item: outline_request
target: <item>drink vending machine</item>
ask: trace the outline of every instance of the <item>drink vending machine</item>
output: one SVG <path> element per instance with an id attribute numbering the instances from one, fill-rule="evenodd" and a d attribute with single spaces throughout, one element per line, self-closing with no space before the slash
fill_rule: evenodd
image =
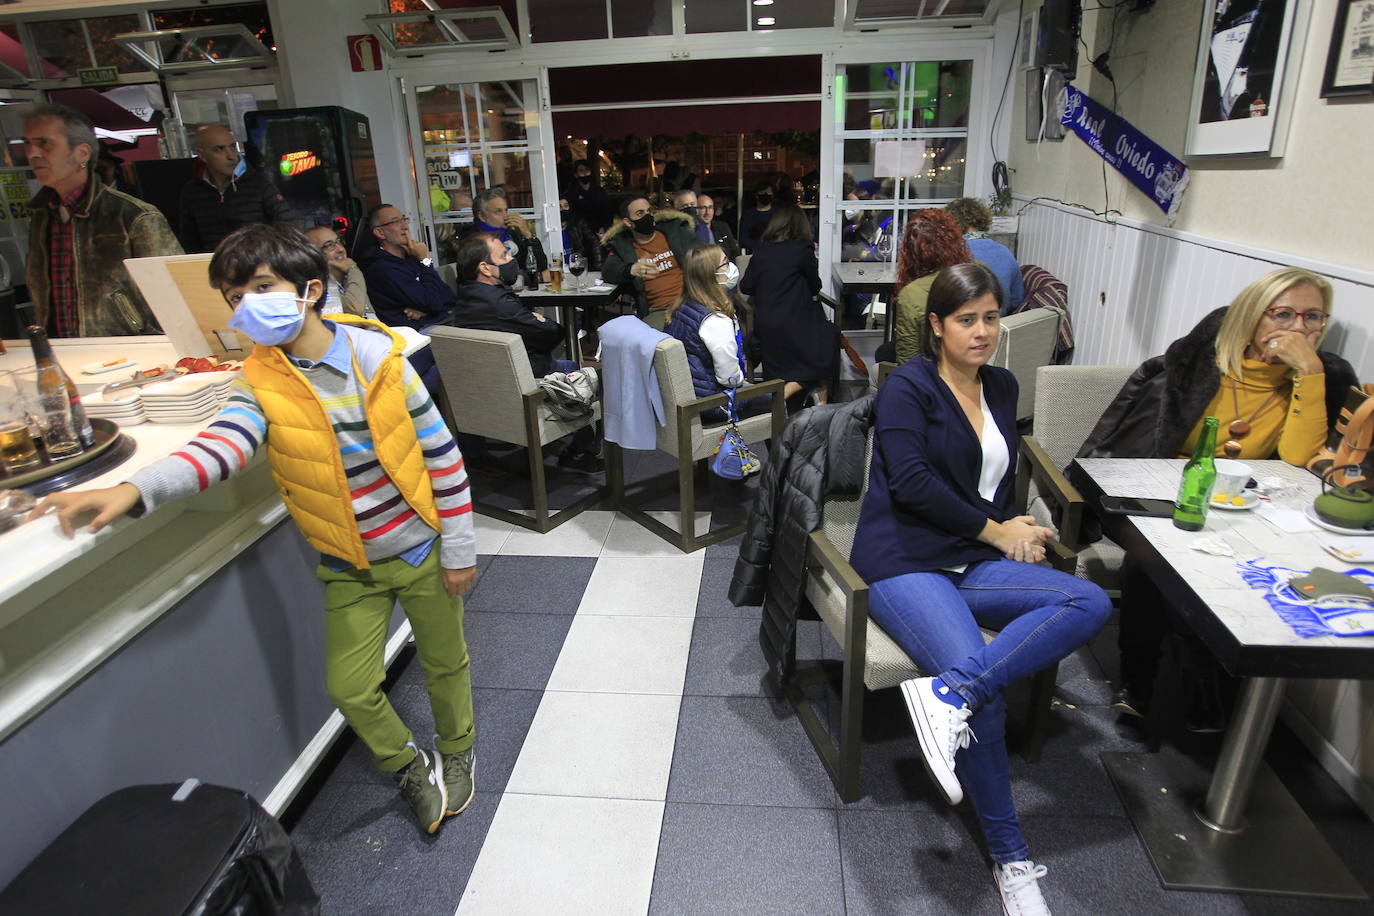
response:
<path id="1" fill-rule="evenodd" d="M 301 108 L 251 111 L 244 114 L 251 159 L 257 158 L 266 175 L 274 182 L 286 204 L 286 218 L 304 230 L 320 225 L 330 225 L 339 233 L 348 251 L 356 255 L 359 227 L 368 212 L 381 202 L 369 122 L 366 116 L 335 105 Z"/>

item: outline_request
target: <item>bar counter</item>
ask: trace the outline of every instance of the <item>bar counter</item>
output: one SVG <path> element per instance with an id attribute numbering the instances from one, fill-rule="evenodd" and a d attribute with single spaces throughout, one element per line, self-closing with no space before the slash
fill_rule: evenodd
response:
<path id="1" fill-rule="evenodd" d="M 119 786 L 195 779 L 248 790 L 275 814 L 284 808 L 344 726 L 324 692 L 322 588 L 313 574 L 319 558 L 291 524 L 261 452 L 242 474 L 195 497 L 172 503 L 141 519 L 122 519 L 97 535 L 81 529 L 72 540 L 62 536 L 54 517 L 44 517 L 0 535 L 0 786 L 0 822 L 14 826 L 0 841 L 0 887 L 91 804 Z M 135 454 L 118 467 L 75 489 L 113 485 L 189 440 L 201 424 L 140 424 L 123 430 L 138 444 Z M 110 342 L 117 354 L 133 354 L 145 367 L 176 360 L 165 339 Z M 102 344 L 91 341 L 59 346 L 58 358 L 84 391 L 121 377 L 80 376 L 77 353 L 94 355 Z M 388 665 L 404 645 L 410 628 L 398 613 L 387 648 Z M 28 349 L 8 343 L 0 368 L 29 361 Z"/>

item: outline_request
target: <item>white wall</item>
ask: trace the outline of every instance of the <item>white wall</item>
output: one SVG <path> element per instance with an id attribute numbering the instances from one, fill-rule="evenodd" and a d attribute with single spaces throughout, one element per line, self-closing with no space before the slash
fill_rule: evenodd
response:
<path id="1" fill-rule="evenodd" d="M 332 0 L 328 3 L 308 3 L 301 0 L 267 0 L 278 48 L 278 64 L 283 75 L 284 107 L 339 105 L 369 117 L 382 199 L 405 208 L 414 196 L 408 141 L 403 132 L 403 116 L 393 100 L 392 79 L 386 70 L 355 74 L 350 67 L 346 36 L 369 33 L 362 16 L 382 12 L 384 5 L 376 0 Z"/>
<path id="2" fill-rule="evenodd" d="M 1313 9 L 1298 65 L 1294 113 L 1284 158 L 1194 159 L 1188 162 L 1193 177 L 1174 228 L 1214 238 L 1365 269 L 1374 267 L 1374 186 L 1369 179 L 1370 150 L 1374 148 L 1374 101 L 1321 100 L 1319 93 L 1337 0 L 1307 0 Z M 1183 155 L 1201 16 L 1199 0 L 1161 0 L 1147 12 L 1121 14 L 1110 64 L 1119 86 L 1118 112 L 1164 148 Z M 1102 211 L 1109 207 L 1151 224 L 1164 225 L 1163 212 L 1108 166 L 1105 198 L 1101 159 L 1072 134 L 1058 142 L 1030 143 L 1024 140 L 1024 73 L 1018 72 L 1010 161 L 1014 192 L 1029 197 L 1044 196 Z M 1080 45 L 1076 85 L 1107 106 L 1113 101 L 1110 83 L 1093 71 L 1088 60 L 1106 48 L 1113 10 L 1086 4 L 1083 33 L 1091 54 Z M 1035 8 L 1040 0 L 1020 0 L 1026 9 Z"/>

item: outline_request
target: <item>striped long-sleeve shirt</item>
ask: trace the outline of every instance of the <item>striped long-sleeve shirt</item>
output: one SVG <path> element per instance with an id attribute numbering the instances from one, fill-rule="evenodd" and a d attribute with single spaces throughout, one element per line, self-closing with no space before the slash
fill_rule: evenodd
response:
<path id="1" fill-rule="evenodd" d="M 349 483 L 352 506 L 369 562 L 396 556 L 415 557 L 417 548 L 432 541 L 437 533 L 412 509 L 377 460 L 363 408 L 364 382 L 353 373 L 352 358 L 369 378 L 390 349 L 390 341 L 374 330 L 325 322 L 335 331 L 334 343 L 323 359 L 312 364 L 292 359 L 320 397 L 333 427 Z M 146 511 L 173 499 L 194 494 L 243 470 L 266 438 L 270 423 L 246 379 L 240 378 L 233 383 L 226 406 L 205 429 L 183 447 L 134 473 L 127 481 L 139 489 Z M 475 566 L 475 537 L 471 514 L 471 495 L 461 452 L 420 379 L 408 364 L 403 367 L 406 402 L 428 470 L 441 527 L 440 560 L 443 568 L 458 569 Z"/>

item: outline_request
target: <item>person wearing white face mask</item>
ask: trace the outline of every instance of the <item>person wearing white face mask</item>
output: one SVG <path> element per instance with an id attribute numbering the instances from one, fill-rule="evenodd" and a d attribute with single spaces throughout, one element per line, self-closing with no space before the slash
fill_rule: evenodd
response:
<path id="1" fill-rule="evenodd" d="M 669 309 L 665 332 L 683 342 L 696 397 L 707 397 L 747 383 L 741 359 L 742 340 L 738 320 L 727 291 L 738 282 L 738 270 L 718 245 L 703 245 L 690 248 L 684 259 L 684 297 Z M 741 416 L 749 416 L 767 407 L 767 399 L 756 398 L 735 405 Z M 726 411 L 718 408 L 702 413 L 704 423 L 723 422 Z"/>
<path id="2" fill-rule="evenodd" d="M 226 408 L 192 441 L 111 488 L 54 494 L 37 506 L 34 516 L 56 509 L 62 532 L 72 537 L 74 519 L 94 513 L 90 528 L 98 531 L 126 513 L 144 514 L 178 498 L 195 494 L 242 471 L 262 448 L 286 506 L 308 542 L 321 553 L 316 575 L 324 584 L 324 644 L 327 694 L 371 752 L 374 764 L 393 778 L 424 832 L 433 834 L 446 816 L 463 812 L 474 795 L 473 709 L 461 596 L 474 582 L 476 553 L 469 487 L 463 457 L 430 396 L 403 355 L 403 339 L 378 322 L 345 314 L 321 318 L 328 268 L 321 251 L 296 229 L 255 224 L 235 231 L 218 248 L 208 270 L 211 281 L 235 311 L 230 324 L 257 344 L 231 388 Z M 412 624 L 436 725 L 433 749 L 420 747 L 381 689 L 388 624 L 398 600 Z"/>

